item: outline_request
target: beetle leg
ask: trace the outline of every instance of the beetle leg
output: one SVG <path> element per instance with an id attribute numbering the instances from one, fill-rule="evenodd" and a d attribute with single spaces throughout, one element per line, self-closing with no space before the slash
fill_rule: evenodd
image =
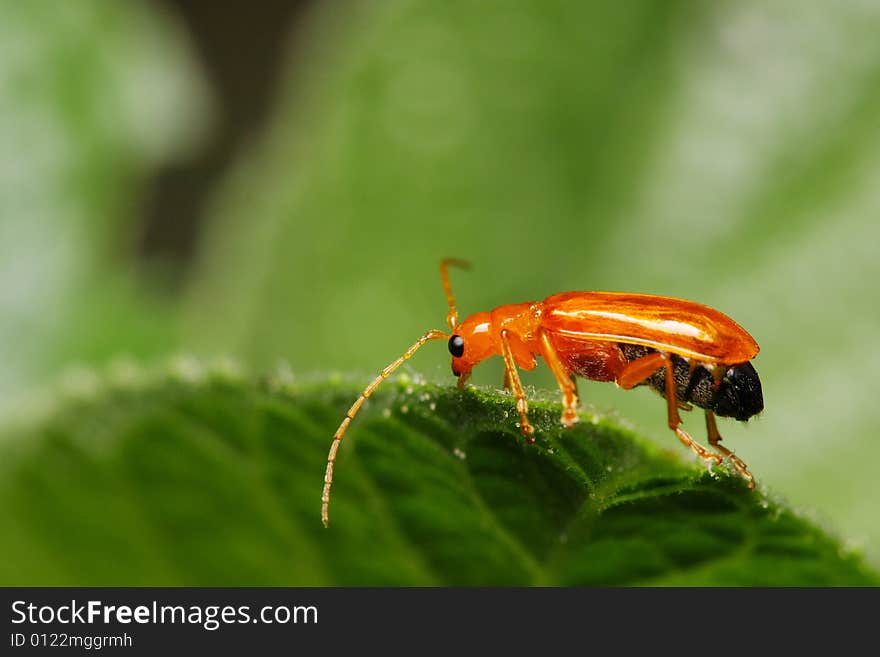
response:
<path id="1" fill-rule="evenodd" d="M 755 481 L 754 477 L 749 470 L 747 464 L 743 461 L 733 452 L 720 444 L 722 438 L 717 427 L 714 413 L 710 411 L 706 410 L 705 415 L 709 443 L 715 450 L 721 452 L 733 465 L 740 475 L 748 481 L 748 485 L 750 489 L 755 489 Z"/>
<path id="2" fill-rule="evenodd" d="M 510 391 L 511 389 L 511 383 L 509 374 L 507 368 L 505 368 L 503 379 L 503 389 Z"/>
<path id="3" fill-rule="evenodd" d="M 700 457 L 706 460 L 711 460 L 720 465 L 723 460 L 721 456 L 712 452 L 693 440 L 687 432 L 680 428 L 681 420 L 678 410 L 679 406 L 676 394 L 676 386 L 674 378 L 674 365 L 670 356 L 662 351 L 649 353 L 626 364 L 616 377 L 617 384 L 624 389 L 631 389 L 653 374 L 662 367 L 665 371 L 665 387 L 667 406 L 668 425 L 675 433 L 681 442 L 690 448 Z"/>
<path id="4" fill-rule="evenodd" d="M 576 387 L 568 369 L 561 360 L 546 331 L 540 331 L 540 342 L 541 354 L 553 373 L 561 390 L 563 397 L 563 411 L 561 422 L 566 428 L 570 428 L 578 421 L 577 410 L 579 403 Z"/>
<path id="5" fill-rule="evenodd" d="M 655 351 L 627 363 L 618 374 L 615 380 L 619 387 L 628 390 L 636 386 L 666 364 L 666 357 L 661 353 Z"/>
<path id="6" fill-rule="evenodd" d="M 528 406 L 525 395 L 516 367 L 516 363 L 508 339 L 508 332 L 506 329 L 501 331 L 501 335 L 502 355 L 505 361 L 506 377 L 510 382 L 517 404 L 517 410 L 520 416 L 520 427 L 523 434 L 529 443 L 535 442 L 534 434 L 534 430 L 528 418 Z"/>
<path id="7" fill-rule="evenodd" d="M 665 354 L 662 354 L 665 361 L 665 383 L 667 403 L 668 424 L 682 442 L 689 447 L 700 457 L 706 460 L 713 460 L 719 465 L 724 461 L 719 455 L 711 452 L 691 438 L 689 434 L 680 428 L 681 420 L 678 410 L 672 358 Z"/>

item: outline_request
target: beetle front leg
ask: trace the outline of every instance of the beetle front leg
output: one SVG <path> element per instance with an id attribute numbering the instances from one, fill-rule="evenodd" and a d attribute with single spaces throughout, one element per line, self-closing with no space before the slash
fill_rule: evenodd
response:
<path id="1" fill-rule="evenodd" d="M 510 382 L 517 404 L 517 410 L 520 416 L 520 427 L 523 434 L 529 443 L 535 442 L 534 434 L 534 430 L 528 418 L 528 406 L 524 391 L 516 367 L 516 363 L 509 342 L 507 330 L 501 330 L 502 355 L 505 361 L 506 375 L 506 379 Z"/>

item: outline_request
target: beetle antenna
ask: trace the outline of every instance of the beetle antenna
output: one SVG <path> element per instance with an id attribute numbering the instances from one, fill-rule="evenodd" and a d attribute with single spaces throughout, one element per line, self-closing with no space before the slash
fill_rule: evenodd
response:
<path id="1" fill-rule="evenodd" d="M 327 528 L 329 520 L 328 512 L 334 467 L 339 446 L 350 424 L 365 402 L 373 393 L 380 384 L 385 380 L 421 347 L 430 340 L 441 339 L 448 339 L 449 335 L 442 331 L 436 330 L 431 330 L 426 333 L 401 356 L 381 371 L 379 375 L 368 385 L 347 412 L 345 417 L 336 432 L 328 454 L 322 497 L 322 522 Z"/>
<path id="2" fill-rule="evenodd" d="M 447 316 L 447 322 L 453 333 L 458 323 L 458 315 L 452 291 L 448 273 L 448 266 L 451 265 L 467 270 L 471 268 L 470 263 L 464 260 L 453 258 L 444 258 L 440 264 L 441 279 L 446 296 L 449 309 Z"/>

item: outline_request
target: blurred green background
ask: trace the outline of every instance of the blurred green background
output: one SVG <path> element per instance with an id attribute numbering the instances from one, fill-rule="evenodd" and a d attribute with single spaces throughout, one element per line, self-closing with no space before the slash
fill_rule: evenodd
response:
<path id="1" fill-rule="evenodd" d="M 453 278 L 462 314 L 575 289 L 627 290 L 684 297 L 718 307 L 749 329 L 763 349 L 755 364 L 764 382 L 766 412 L 746 426 L 725 421 L 721 431 L 764 484 L 825 523 L 880 565 L 880 518 L 876 483 L 880 316 L 880 39 L 880 5 L 868 2 L 623 2 L 501 1 L 269 2 L 235 8 L 197 2 L 0 1 L 0 427 L 28 414 L 51 383 L 124 358 L 150 363 L 175 352 L 236 357 L 259 372 L 285 360 L 295 373 L 346 372 L 369 378 L 428 328 L 442 328 L 446 310 L 436 266 L 446 254 L 470 259 L 475 268 Z M 613 410 L 662 444 L 672 446 L 661 402 L 649 390 L 624 393 L 609 385 L 582 383 L 584 402 Z M 433 380 L 453 383 L 444 347 L 421 352 L 411 367 Z M 498 384 L 501 364 L 488 362 L 474 373 L 477 384 Z M 551 376 L 542 367 L 525 380 L 538 388 L 552 388 Z M 699 436 L 702 424 L 685 418 Z"/>

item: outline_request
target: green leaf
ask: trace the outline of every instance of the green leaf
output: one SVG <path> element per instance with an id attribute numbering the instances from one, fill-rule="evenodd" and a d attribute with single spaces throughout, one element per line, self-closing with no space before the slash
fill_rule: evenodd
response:
<path id="1" fill-rule="evenodd" d="M 510 396 L 495 391 L 432 386 L 403 379 L 386 383 L 356 420 L 339 452 L 329 530 L 320 524 L 320 493 L 327 450 L 335 427 L 357 393 L 353 385 L 327 381 L 300 383 L 281 375 L 257 383 L 227 370 L 206 369 L 184 360 L 169 374 L 128 370 L 72 388 L 50 416 L 1 437 L 0 494 L 4 530 L 0 535 L 0 582 L 4 585 L 535 585 L 871 585 L 880 580 L 833 538 L 776 500 L 748 490 L 737 476 L 690 466 L 606 418 L 586 414 L 572 431 L 560 428 L 558 404 L 534 400 L 531 415 L 538 430 L 536 445 L 527 445 L 516 428 L 516 411 Z"/>

